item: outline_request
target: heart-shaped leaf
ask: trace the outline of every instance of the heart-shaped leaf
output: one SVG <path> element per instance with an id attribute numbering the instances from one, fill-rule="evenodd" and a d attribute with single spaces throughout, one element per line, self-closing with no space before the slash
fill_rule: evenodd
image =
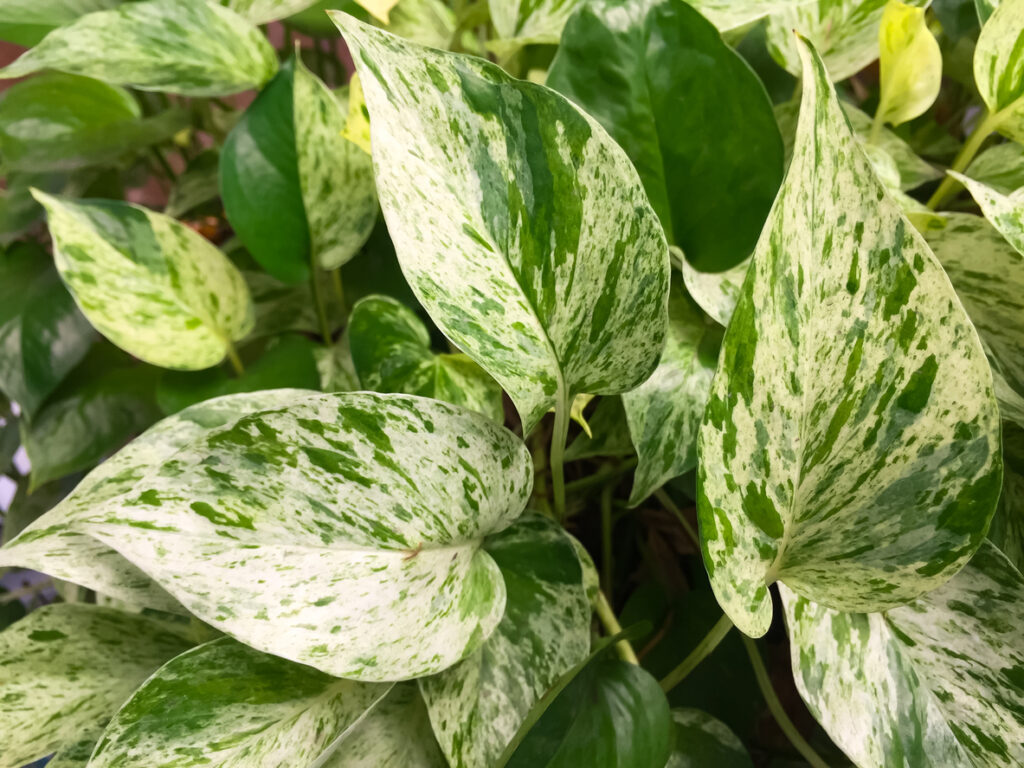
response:
<path id="1" fill-rule="evenodd" d="M 240 272 L 217 248 L 199 234 L 174 219 L 134 205 L 111 201 L 74 202 L 35 191 L 35 197 L 45 207 L 54 244 L 54 258 L 62 277 L 89 321 L 113 343 L 135 356 L 158 366 L 191 370 L 205 369 L 223 360 L 233 341 L 243 338 L 253 326 L 253 310 L 250 295 Z"/>
<path id="2" fill-rule="evenodd" d="M 735 267 L 724 272 L 716 273 L 705 273 L 695 269 L 689 263 L 683 262 L 681 271 L 687 291 L 698 305 L 711 317 L 724 327 L 728 325 L 737 302 L 750 264 L 750 259 L 746 259 Z"/>
<path id="3" fill-rule="evenodd" d="M 422 48 L 337 13 L 332 16 L 352 49 L 369 110 L 378 192 L 404 275 L 439 329 L 497 380 L 516 404 L 527 432 L 553 406 L 567 407 L 577 393 L 610 394 L 632 389 L 652 373 L 664 343 L 669 266 L 664 236 L 628 158 L 598 124 L 560 96 L 542 86 L 514 80 L 496 66 L 483 61 Z"/>
<path id="4" fill-rule="evenodd" d="M 721 721 L 698 709 L 680 708 L 671 711 L 675 735 L 675 741 L 672 753 L 665 768 L 752 768 L 754 764 L 740 739 Z"/>
<path id="5" fill-rule="evenodd" d="M 1024 0 L 1001 0 L 981 29 L 974 55 L 974 72 L 977 88 L 990 113 L 987 124 L 989 130 L 996 130 L 1018 141 L 1024 140 L 1024 52 L 1019 43 L 1020 37 L 1024 30 Z"/>
<path id="6" fill-rule="evenodd" d="M 996 504 L 1000 487 L 999 416 L 990 373 L 978 336 L 932 252 L 884 191 L 849 128 L 821 59 L 806 42 L 801 42 L 805 64 L 802 107 L 793 161 L 755 253 L 727 332 L 699 440 L 698 507 L 705 563 L 717 598 L 737 626 L 749 635 L 762 636 L 773 618 L 768 586 L 778 579 L 803 596 L 842 610 L 877 611 L 904 603 L 952 578 L 981 544 Z"/>

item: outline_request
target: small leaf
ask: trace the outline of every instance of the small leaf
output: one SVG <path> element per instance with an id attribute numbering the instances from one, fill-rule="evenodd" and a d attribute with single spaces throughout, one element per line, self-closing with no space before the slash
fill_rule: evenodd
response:
<path id="1" fill-rule="evenodd" d="M 986 24 L 989 19 L 1002 0 L 974 0 L 979 21 L 982 25 Z"/>
<path id="2" fill-rule="evenodd" d="M 354 143 L 364 150 L 367 154 L 371 154 L 371 142 L 368 110 L 365 101 L 358 73 L 353 73 L 348 85 L 349 89 L 348 108 L 346 124 L 342 134 L 344 138 Z"/>
<path id="3" fill-rule="evenodd" d="M 1020 675 L 1024 667 L 1024 625 L 1018 611 L 1007 609 L 1024 601 L 1024 577 L 987 541 L 961 573 L 943 586 L 902 607 L 879 614 L 842 614 L 798 596 L 784 586 L 781 590 L 790 637 L 794 678 L 803 700 L 839 747 L 858 765 L 1008 766 L 1024 762 L 1024 684 Z"/>
<path id="4" fill-rule="evenodd" d="M 272 77 L 277 67 L 275 51 L 259 31 L 228 9 L 202 0 L 150 0 L 146 2 L 125 3 L 116 8 L 87 14 L 47 35 L 40 44 L 0 71 L 1 79 L 21 77 L 44 69 L 55 69 L 144 90 L 163 91 L 197 97 L 226 95 L 260 86 Z"/>
<path id="5" fill-rule="evenodd" d="M 671 710 L 671 714 L 675 731 L 675 742 L 672 753 L 665 768 L 750 768 L 754 765 L 743 743 L 723 722 L 700 710 L 680 708 Z"/>
<path id="6" fill-rule="evenodd" d="M 338 392 L 355 391 L 361 388 L 355 371 L 349 347 L 349 338 L 346 333 L 334 344 L 330 347 L 318 347 L 316 352 L 317 366 L 320 379 L 320 389 L 325 392 Z"/>
<path id="7" fill-rule="evenodd" d="M 320 327 L 312 287 L 309 281 L 291 285 L 286 284 L 265 272 L 246 269 L 242 273 L 253 299 L 255 319 L 253 329 L 247 339 L 275 336 L 291 331 L 305 332 L 319 335 Z M 331 285 L 331 277 L 325 272 L 319 271 L 316 276 L 321 294 L 325 299 L 325 310 L 329 318 L 341 318 L 341 305 Z"/>
<path id="8" fill-rule="evenodd" d="M 557 44 L 566 22 L 579 4 L 579 0 L 542 0 L 532 3 L 522 3 L 515 0 L 488 0 L 487 4 L 497 37 L 495 49 L 505 53 L 512 52 L 527 44 Z"/>
<path id="9" fill-rule="evenodd" d="M 701 272 L 692 267 L 688 262 L 684 262 L 681 270 L 687 291 L 698 305 L 711 317 L 723 327 L 727 327 L 739 297 L 751 260 L 748 258 L 731 269 L 724 272 L 714 273 Z"/>
<path id="10" fill-rule="evenodd" d="M 398 0 L 356 0 L 356 2 L 368 12 L 373 17 L 385 25 L 390 23 L 389 13 L 398 4 Z"/>
<path id="11" fill-rule="evenodd" d="M 223 254 L 203 237 L 174 219 L 130 204 L 112 201 L 74 202 L 35 191 L 35 196 L 47 211 L 57 267 L 78 304 L 93 326 L 125 351 L 157 366 L 190 370 L 205 369 L 222 361 L 231 342 L 243 338 L 253 326 L 252 302 L 242 276 Z"/>
<path id="12" fill-rule="evenodd" d="M 403 271 L 419 300 L 443 333 L 495 378 L 516 404 L 527 432 L 556 403 L 568 405 L 577 393 L 610 394 L 631 389 L 650 376 L 664 343 L 669 266 L 663 233 L 627 157 L 597 123 L 554 92 L 532 83 L 513 80 L 499 68 L 484 61 L 422 48 L 337 13 L 333 15 L 352 50 L 370 112 L 378 191 Z"/>
<path id="13" fill-rule="evenodd" d="M 178 768 L 183 759 L 212 768 L 242 768 L 250 766 L 311 765 L 319 755 L 390 691 L 391 685 L 360 683 L 332 678 L 313 669 L 255 651 L 228 638 L 218 639 L 193 649 L 171 660 L 153 675 L 124 704 L 106 728 L 88 764 L 94 768 L 113 768 L 143 762 L 151 768 Z"/>
<path id="14" fill-rule="evenodd" d="M 990 130 L 996 130 L 1017 141 L 1024 141 L 1024 78 L 1021 73 L 1024 66 L 1024 52 L 1019 44 L 1019 39 L 1024 30 L 1024 0 L 1001 0 L 981 29 L 974 55 L 974 72 L 977 88 L 991 115 Z"/>
<path id="15" fill-rule="evenodd" d="M 253 24 L 264 24 L 289 17 L 306 9 L 315 4 L 316 0 L 219 0 L 220 4 L 228 7 Z"/>
<path id="16" fill-rule="evenodd" d="M 572 461 L 600 456 L 632 456 L 635 451 L 629 432 L 621 397 L 617 396 L 601 397 L 588 422 L 592 436 L 580 432 L 566 450 L 565 461 Z"/>
<path id="17" fill-rule="evenodd" d="M 979 154 L 971 163 L 965 172 L 966 176 L 1002 194 L 1007 195 L 1024 186 L 1024 146 L 1014 142 L 1006 142 L 991 146 Z"/>
<path id="18" fill-rule="evenodd" d="M 899 125 L 924 113 L 936 99 L 940 90 L 942 71 L 942 56 L 937 41 L 928 28 L 925 9 L 905 4 L 897 0 L 888 0 L 883 13 L 879 31 L 880 65 L 880 98 L 875 118 L 876 122 Z"/>
<path id="19" fill-rule="evenodd" d="M 501 424 L 504 417 L 500 387 L 473 361 L 461 354 L 433 354 L 427 329 L 413 311 L 387 296 L 370 296 L 360 300 L 353 308 L 348 325 L 349 346 L 355 371 L 362 388 L 379 392 L 398 392 L 438 399 L 476 411 Z"/>
<path id="20" fill-rule="evenodd" d="M 0 633 L 0 655 L 5 673 L 0 678 L 0 766 L 16 768 L 85 739 L 98 736 L 106 722 L 131 692 L 161 664 L 190 647 L 183 628 L 148 618 L 86 604 L 61 604 L 42 607 Z"/>
<path id="21" fill-rule="evenodd" d="M 687 0 L 689 4 L 695 8 L 721 32 L 733 30 L 743 31 L 743 28 L 761 19 L 781 12 L 795 6 L 806 5 L 808 0 Z"/>
<path id="22" fill-rule="evenodd" d="M 841 610 L 878 611 L 905 603 L 951 579 L 980 545 L 996 505 L 1000 487 L 999 418 L 988 365 L 978 336 L 932 252 L 884 191 L 850 131 L 822 62 L 805 41 L 803 101 L 793 161 L 760 241 L 726 334 L 699 440 L 698 507 L 705 564 L 717 598 L 738 627 L 749 635 L 762 636 L 773 618 L 768 585 L 778 580 L 805 597 Z"/>
<path id="23" fill-rule="evenodd" d="M 185 170 L 176 178 L 163 213 L 173 218 L 179 218 L 217 199 L 219 195 L 218 185 L 219 165 L 219 150 L 207 149 L 190 160 Z"/>

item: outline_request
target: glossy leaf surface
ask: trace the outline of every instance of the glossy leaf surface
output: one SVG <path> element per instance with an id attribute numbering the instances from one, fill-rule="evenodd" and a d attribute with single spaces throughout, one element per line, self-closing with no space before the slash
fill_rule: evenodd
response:
<path id="1" fill-rule="evenodd" d="M 878 121 L 898 125 L 918 116 L 929 108 L 939 94 L 942 72 L 942 57 L 938 42 L 928 28 L 925 16 L 927 9 L 905 4 L 897 0 L 888 0 L 882 16 L 879 35 L 881 96 L 876 115 Z"/>
<path id="2" fill-rule="evenodd" d="M 1020 38 L 1024 31 L 1024 0 L 1002 0 L 984 24 L 975 50 L 974 61 L 974 71 L 977 88 L 990 112 L 998 117 L 992 127 L 1018 141 L 1024 140 L 1024 51 L 1020 44 Z"/>
<path id="3" fill-rule="evenodd" d="M 675 735 L 673 751 L 665 768 L 705 768 L 711 766 L 718 768 L 753 768 L 753 763 L 741 740 L 721 721 L 699 710 L 680 708 L 671 711 Z"/>

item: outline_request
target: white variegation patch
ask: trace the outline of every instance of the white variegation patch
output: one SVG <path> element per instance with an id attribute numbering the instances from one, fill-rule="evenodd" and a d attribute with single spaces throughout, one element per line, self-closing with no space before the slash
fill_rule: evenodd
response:
<path id="1" fill-rule="evenodd" d="M 1024 578 L 993 545 L 985 543 L 962 572 L 938 589 L 905 606 L 878 614 L 843 614 L 798 596 L 784 585 L 781 590 L 791 642 L 793 671 L 798 690 L 813 714 L 854 763 L 865 766 L 953 766 L 997 768 L 1024 763 L 1024 622 L 1018 608 L 1024 598 Z"/>
<path id="2" fill-rule="evenodd" d="M 793 8 L 808 4 L 812 0 L 686 0 L 722 32 L 738 29 L 742 32 L 742 28 L 768 16 L 788 11 Z"/>
<path id="3" fill-rule="evenodd" d="M 498 39 L 492 45 L 501 52 L 511 51 L 528 44 L 557 44 L 567 20 L 579 4 L 578 0 L 487 0 L 490 14 Z"/>
<path id="4" fill-rule="evenodd" d="M 264 24 L 294 15 L 306 9 L 315 4 L 318 0 L 220 0 L 220 4 L 229 7 L 236 13 L 254 24 Z"/>
<path id="5" fill-rule="evenodd" d="M 989 367 L 976 332 L 933 253 L 884 190 L 851 133 L 823 64 L 808 44 L 802 42 L 805 62 L 802 111 L 791 166 L 760 240 L 728 328 L 699 440 L 698 505 L 705 562 L 717 598 L 737 626 L 750 635 L 763 635 L 773 618 L 768 586 L 778 579 L 803 596 L 841 610 L 877 611 L 905 603 L 951 579 L 982 542 L 997 501 L 1000 486 L 999 417 Z"/>
<path id="6" fill-rule="evenodd" d="M 378 192 L 403 272 L 422 305 L 445 334 L 498 381 L 516 404 L 528 432 L 551 406 L 569 404 L 577 393 L 608 394 L 630 390 L 648 377 L 656 365 L 665 339 L 669 264 L 664 234 L 627 157 L 595 121 L 548 88 L 514 79 L 485 61 L 422 48 L 335 12 L 334 17 L 352 50 L 369 110 Z"/>
<path id="7" fill-rule="evenodd" d="M 978 90 L 989 110 L 988 126 L 1018 141 L 1024 141 L 1024 50 L 1019 43 L 1024 30 L 1024 0 L 1001 0 L 981 29 L 974 55 L 974 75 Z M 990 9 L 993 4 L 990 0 L 986 4 Z"/>
<path id="8" fill-rule="evenodd" d="M 980 153 L 970 164 L 965 172 L 966 176 L 1007 196 L 1024 185 L 1024 146 L 1015 142 L 996 143 Z"/>
<path id="9" fill-rule="evenodd" d="M 686 288 L 696 303 L 711 317 L 724 327 L 728 325 L 743 285 L 751 260 L 748 258 L 733 268 L 719 273 L 707 273 L 698 271 L 684 260 L 681 269 Z"/>

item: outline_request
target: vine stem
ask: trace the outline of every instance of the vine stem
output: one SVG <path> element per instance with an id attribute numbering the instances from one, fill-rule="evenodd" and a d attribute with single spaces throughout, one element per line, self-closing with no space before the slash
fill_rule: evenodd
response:
<path id="1" fill-rule="evenodd" d="M 564 454 L 568 431 L 568 420 L 571 398 L 559 396 L 556 402 L 554 425 L 552 433 L 550 454 L 549 458 L 552 477 L 555 513 L 559 521 L 564 520 L 566 502 L 564 472 Z"/>
<path id="2" fill-rule="evenodd" d="M 754 641 L 743 634 L 743 641 L 752 665 L 758 685 L 775 720 L 792 745 L 813 768 L 829 768 L 828 764 L 822 759 L 798 731 L 784 709 L 773 687 L 766 668 Z"/>
<path id="3" fill-rule="evenodd" d="M 322 338 L 325 345 L 330 346 L 332 342 L 323 293 L 317 277 L 317 271 L 314 265 L 311 271 L 310 283 L 313 295 Z"/>
<path id="4" fill-rule="evenodd" d="M 594 607 L 600 621 L 609 635 L 615 635 L 622 632 L 622 628 L 613 611 L 603 590 L 599 590 L 594 602 Z M 622 660 L 635 665 L 639 665 L 639 661 L 631 644 L 628 640 L 621 640 L 616 643 L 616 651 Z"/>
<path id="5" fill-rule="evenodd" d="M 244 376 L 245 370 L 241 360 L 233 344 L 229 340 L 227 343 L 227 356 L 234 371 L 237 377 Z"/>
<path id="6" fill-rule="evenodd" d="M 610 592 L 612 587 L 613 575 L 612 519 L 612 496 L 614 488 L 614 482 L 608 482 L 602 490 L 601 497 L 602 550 L 602 587 L 605 592 Z"/>
<path id="7" fill-rule="evenodd" d="M 734 625 L 727 615 L 723 615 L 694 649 L 682 662 L 660 681 L 660 685 L 663 691 L 667 693 L 684 679 L 712 652 L 730 631 Z"/>
<path id="8" fill-rule="evenodd" d="M 656 499 L 670 512 L 677 518 L 689 538 L 696 548 L 700 551 L 700 541 L 699 536 L 680 509 L 663 488 L 659 488 L 654 493 Z"/>
<path id="9" fill-rule="evenodd" d="M 987 113 L 982 121 L 972 133 L 954 160 L 950 170 L 957 172 L 963 172 L 974 158 L 984 142 L 1000 125 L 1007 110 L 1003 110 L 996 113 Z M 927 208 L 934 211 L 940 204 L 946 200 L 959 184 L 957 180 L 947 174 L 927 203 Z"/>

